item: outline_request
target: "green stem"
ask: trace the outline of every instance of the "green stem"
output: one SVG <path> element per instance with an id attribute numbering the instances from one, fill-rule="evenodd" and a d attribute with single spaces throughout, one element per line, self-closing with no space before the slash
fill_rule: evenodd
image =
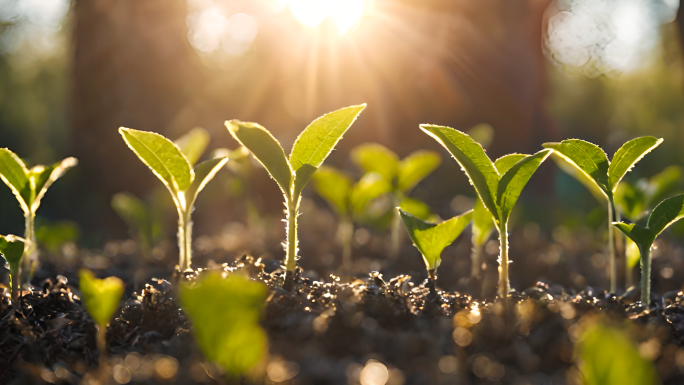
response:
<path id="1" fill-rule="evenodd" d="M 26 284 L 30 284 L 33 274 L 35 266 L 34 255 L 36 249 L 35 226 L 35 215 L 32 211 L 28 213 L 25 213 L 25 228 L 24 237 L 25 241 L 24 252 L 22 258 L 22 270 L 19 274 L 23 274 L 23 282 Z"/>
<path id="2" fill-rule="evenodd" d="M 298 211 L 301 197 L 297 197 L 295 201 L 288 201 L 287 218 L 287 233 L 286 256 L 285 264 L 287 272 L 293 272 L 296 266 L 296 260 L 298 249 L 297 224 Z"/>
<path id="3" fill-rule="evenodd" d="M 19 300 L 20 286 L 20 267 L 18 263 L 11 263 L 10 266 L 11 291 L 11 296 L 12 304 L 15 309 L 18 309 L 19 305 L 18 298 Z"/>
<path id="4" fill-rule="evenodd" d="M 106 325 L 98 325 L 96 340 L 97 348 L 99 353 L 98 372 L 98 376 L 100 380 L 100 383 L 106 383 L 107 375 L 106 364 L 107 366 L 107 352 L 106 339 L 107 329 Z"/>
<path id="5" fill-rule="evenodd" d="M 192 228 L 193 224 L 189 210 L 186 212 L 179 211 L 178 245 L 179 249 L 179 268 L 181 272 L 191 270 L 192 254 Z"/>
<path id="6" fill-rule="evenodd" d="M 395 258 L 399 255 L 400 248 L 401 244 L 401 236 L 402 232 L 401 225 L 401 218 L 397 210 L 391 210 L 394 212 L 391 223 L 391 236 L 390 253 L 390 257 Z M 398 207 L 401 201 L 401 197 L 394 193 L 393 196 L 393 207 Z"/>
<path id="7" fill-rule="evenodd" d="M 483 245 L 479 244 L 473 243 L 473 247 L 471 251 L 471 277 L 475 278 L 480 276 L 481 257 L 483 250 Z"/>
<path id="8" fill-rule="evenodd" d="M 510 286 L 508 270 L 509 261 L 508 254 L 508 244 L 507 223 L 502 223 L 497 228 L 499 232 L 500 245 L 499 272 L 499 298 L 507 298 L 508 294 L 510 291 Z"/>
<path id="9" fill-rule="evenodd" d="M 615 252 L 615 241 L 613 221 L 613 204 L 612 200 L 609 200 L 608 205 L 608 240 L 609 262 L 610 291 L 610 293 L 615 293 L 617 289 L 617 281 L 616 283 L 617 270 Z"/>
<path id="10" fill-rule="evenodd" d="M 651 245 L 645 246 L 639 245 L 639 249 L 641 254 L 641 302 L 646 306 L 648 306 L 650 302 L 651 273 Z"/>

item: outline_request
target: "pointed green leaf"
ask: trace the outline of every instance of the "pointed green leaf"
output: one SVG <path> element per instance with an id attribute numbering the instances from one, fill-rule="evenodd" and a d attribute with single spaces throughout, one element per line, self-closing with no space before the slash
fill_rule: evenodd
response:
<path id="1" fill-rule="evenodd" d="M 515 164 L 502 176 L 498 186 L 498 205 L 501 211 L 501 220 L 506 223 L 523 189 L 531 177 L 541 164 L 550 154 L 552 150 L 542 150 L 535 154 L 526 156 Z"/>
<path id="2" fill-rule="evenodd" d="M 621 222 L 614 222 L 613 225 L 617 228 L 629 238 L 635 242 L 638 246 L 650 248 L 655 239 L 656 235 L 649 229 L 636 224 L 628 224 Z"/>
<path id="3" fill-rule="evenodd" d="M 35 182 L 35 197 L 31 203 L 31 208 L 32 212 L 36 212 L 44 195 L 54 182 L 61 177 L 70 169 L 74 167 L 78 164 L 78 159 L 71 157 L 69 157 L 49 167 L 37 166 L 29 171 L 30 178 L 32 178 Z"/>
<path id="4" fill-rule="evenodd" d="M 587 175 L 580 170 L 571 162 L 557 153 L 558 152 L 553 152 L 551 156 L 559 168 L 565 173 L 569 175 L 582 184 L 600 204 L 605 203 L 607 198 L 606 195 L 591 177 Z"/>
<path id="5" fill-rule="evenodd" d="M 437 152 L 424 150 L 420 150 L 414 152 L 399 162 L 398 171 L 398 179 L 397 183 L 398 189 L 404 193 L 408 193 L 412 189 L 421 181 L 435 170 L 441 163 L 441 157 Z"/>
<path id="6" fill-rule="evenodd" d="M 29 205 L 32 199 L 32 189 L 29 180 L 29 171 L 22 160 L 15 154 L 7 148 L 0 148 L 0 177 L 3 181 L 11 190 L 17 199 L 24 213 L 30 213 Z"/>
<path id="7" fill-rule="evenodd" d="M 353 123 L 366 105 L 360 105 L 347 107 L 324 115 L 315 120 L 299 135 L 294 144 L 290 157 L 290 163 L 294 171 L 299 170 L 303 165 L 308 164 L 317 169 L 328 156 L 338 142 Z"/>
<path id="8" fill-rule="evenodd" d="M 4 236 L 0 235 L 0 253 L 11 266 L 18 266 L 21 261 L 24 251 L 24 240 L 21 238 L 14 235 L 10 235 Z"/>
<path id="9" fill-rule="evenodd" d="M 200 163 L 195 169 L 195 179 L 185 194 L 186 203 L 189 208 L 193 207 L 197 196 L 214 177 L 218 171 L 222 169 L 228 161 L 227 156 L 222 158 L 214 158 Z"/>
<path id="10" fill-rule="evenodd" d="M 619 184 L 614 196 L 614 202 L 619 209 L 623 216 L 633 222 L 635 222 L 642 218 L 646 212 L 646 208 L 645 204 L 646 198 L 645 193 L 640 189 L 631 185 L 625 181 Z"/>
<path id="11" fill-rule="evenodd" d="M 193 165 L 199 160 L 209 144 L 210 136 L 206 130 L 200 127 L 195 127 L 175 141 L 176 144 L 187 159 L 190 164 Z"/>
<path id="12" fill-rule="evenodd" d="M 641 257 L 638 245 L 630 238 L 626 236 L 625 241 L 626 239 L 625 250 L 626 262 L 629 268 L 635 268 L 639 262 Z"/>
<path id="13" fill-rule="evenodd" d="M 349 211 L 350 198 L 352 187 L 352 180 L 344 173 L 332 167 L 321 166 L 313 176 L 314 188 L 318 195 L 325 199 L 332 208 L 336 211 L 338 215 L 343 216 L 347 215 Z"/>
<path id="14" fill-rule="evenodd" d="M 654 208 L 649 217 L 648 223 L 647 225 L 653 234 L 654 239 L 663 231 L 673 223 L 684 217 L 684 194 L 681 194 L 667 199 L 663 201 Z"/>
<path id="15" fill-rule="evenodd" d="M 279 142 L 272 136 L 268 130 L 256 123 L 243 122 L 235 120 L 225 122 L 226 126 L 233 137 L 242 145 L 251 151 L 254 157 L 264 166 L 271 176 L 277 183 L 285 195 L 289 199 L 291 193 L 291 189 L 294 177 L 292 169 Z"/>
<path id="16" fill-rule="evenodd" d="M 495 227 L 495 223 L 494 223 L 491 215 L 484 206 L 479 198 L 477 198 L 473 211 L 473 224 L 472 228 L 473 238 L 473 245 L 480 246 L 487 242 L 491 235 Z"/>
<path id="17" fill-rule="evenodd" d="M 351 207 L 354 215 L 361 215 L 365 209 L 367 204 L 372 200 L 392 191 L 392 185 L 379 173 L 372 172 L 364 175 L 357 184 L 353 186 L 350 198 Z"/>
<path id="18" fill-rule="evenodd" d="M 178 296 L 183 309 L 192 322 L 192 328 L 197 342 L 207 359 L 218 363 L 228 373 L 234 376 L 246 373 L 256 365 L 267 351 L 267 337 L 259 322 L 268 291 L 265 285 L 234 273 L 224 279 L 219 272 L 212 271 L 203 274 L 192 284 L 181 284 Z"/>
<path id="19" fill-rule="evenodd" d="M 487 156 L 480 144 L 471 139 L 468 135 L 452 128 L 434 125 L 422 124 L 420 128 L 435 139 L 446 148 L 460 165 L 469 178 L 470 182 L 474 187 L 478 195 L 487 209 L 499 221 L 498 209 L 496 203 L 496 198 L 499 175 L 491 160 Z"/>
<path id="20" fill-rule="evenodd" d="M 515 153 L 513 154 L 509 154 L 501 157 L 497 159 L 494 163 L 495 167 L 500 175 L 504 175 L 508 170 L 521 160 L 528 156 L 527 154 L 521 154 Z"/>
<path id="21" fill-rule="evenodd" d="M 627 172 L 631 170 L 634 165 L 646 155 L 662 143 L 663 139 L 658 139 L 652 136 L 645 136 L 630 140 L 618 149 L 613 158 L 609 166 L 608 174 L 611 191 L 614 193 L 618 185 Z"/>
<path id="22" fill-rule="evenodd" d="M 364 143 L 357 146 L 352 150 L 350 155 L 353 162 L 365 172 L 374 172 L 379 174 L 386 180 L 392 183 L 398 173 L 399 167 L 399 158 L 396 153 L 381 145 L 376 143 Z"/>
<path id="23" fill-rule="evenodd" d="M 608 178 L 609 162 L 605 152 L 599 147 L 594 144 L 578 139 L 571 139 L 556 143 L 544 143 L 543 147 L 549 149 L 553 149 L 556 153 L 574 166 L 593 181 L 599 188 L 606 197 L 612 197 L 612 186 Z"/>
<path id="24" fill-rule="evenodd" d="M 316 172 L 317 168 L 310 164 L 304 164 L 303 166 L 296 170 L 295 175 L 294 185 L 293 192 L 293 197 L 299 197 L 303 189 L 306 185 L 314 173 Z"/>
<path id="25" fill-rule="evenodd" d="M 79 287 L 81 292 L 84 305 L 91 318 L 102 328 L 108 324 L 118 307 L 119 303 L 124 291 L 124 284 L 122 280 L 116 277 L 110 277 L 102 279 L 98 279 L 94 277 L 93 273 L 85 269 L 79 270 Z"/>
<path id="26" fill-rule="evenodd" d="M 194 179 L 194 173 L 189 162 L 179 148 L 172 142 L 161 135 L 152 132 L 140 131 L 128 128 L 121 127 L 119 131 L 128 146 L 155 175 L 161 180 L 170 191 L 175 198 L 179 192 L 182 192 L 188 189 Z"/>
<path id="27" fill-rule="evenodd" d="M 403 211 L 412 215 L 422 220 L 429 220 L 433 215 L 431 210 L 429 206 L 425 203 L 419 200 L 412 198 L 408 197 L 404 197 L 399 204 L 399 208 Z"/>
<path id="28" fill-rule="evenodd" d="M 443 222 L 438 224 L 426 222 L 398 208 L 400 215 L 407 230 L 414 244 L 422 254 L 428 270 L 433 270 L 438 268 L 441 263 L 441 254 L 444 248 L 451 244 L 460 235 L 472 218 L 472 210 Z"/>

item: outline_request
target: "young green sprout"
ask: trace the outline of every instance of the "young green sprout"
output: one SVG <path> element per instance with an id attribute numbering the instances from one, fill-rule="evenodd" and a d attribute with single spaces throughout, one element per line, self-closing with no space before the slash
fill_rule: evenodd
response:
<path id="1" fill-rule="evenodd" d="M 192 283 L 185 283 L 180 287 L 179 298 L 182 307 L 192 322 L 192 327 L 199 346 L 208 360 L 218 363 L 230 376 L 237 376 L 248 373 L 262 358 L 267 351 L 267 337 L 259 322 L 268 291 L 265 285 L 234 273 L 223 279 L 221 273 L 209 271 L 200 275 L 199 279 Z"/>
<path id="2" fill-rule="evenodd" d="M 481 199 L 478 197 L 474 206 L 473 211 L 472 237 L 471 241 L 473 246 L 471 254 L 471 277 L 476 278 L 480 276 L 480 268 L 482 261 L 482 257 L 484 246 L 489 239 L 494 230 L 495 226 L 492 216 L 483 204 Z"/>
<path id="3" fill-rule="evenodd" d="M 391 186 L 377 173 L 366 173 L 356 185 L 348 175 L 332 167 L 321 166 L 312 177 L 315 191 L 326 200 L 339 217 L 338 231 L 337 235 L 343 247 L 343 256 L 342 260 L 343 270 L 350 273 L 352 263 L 351 258 L 352 251 L 351 247 L 354 230 L 354 222 L 363 220 L 364 209 L 370 201 L 390 191 Z"/>
<path id="4" fill-rule="evenodd" d="M 9 265 L 10 269 L 10 283 L 12 304 L 16 309 L 18 306 L 18 299 L 20 291 L 20 264 L 24 251 L 25 243 L 22 238 L 12 235 L 4 236 L 0 235 L 0 253 L 5 259 Z"/>
<path id="5" fill-rule="evenodd" d="M 414 152 L 405 158 L 400 160 L 397 154 L 383 146 L 375 143 L 364 143 L 354 148 L 351 153 L 351 157 L 355 164 L 365 171 L 378 173 L 391 187 L 390 193 L 393 200 L 393 207 L 400 207 L 404 210 L 411 212 L 415 215 L 419 212 L 424 212 L 426 217 L 430 215 L 429 207 L 422 202 L 407 196 L 416 185 L 435 170 L 441 164 L 441 156 L 434 151 L 420 150 Z M 400 218 L 398 213 L 393 212 L 391 227 L 391 239 L 390 256 L 397 256 L 401 245 Z"/>
<path id="6" fill-rule="evenodd" d="M 641 300 L 644 305 L 648 305 L 650 300 L 651 270 L 651 248 L 657 236 L 673 223 L 684 217 L 684 193 L 676 196 L 666 199 L 656 206 L 650 214 L 646 227 L 635 224 L 628 224 L 620 222 L 613 223 L 615 226 L 634 242 L 638 246 L 641 257 Z"/>
<path id="7" fill-rule="evenodd" d="M 0 178 L 12 191 L 19 203 L 25 217 L 24 246 L 24 254 L 22 272 L 26 283 L 29 283 L 37 264 L 37 245 L 35 235 L 35 218 L 37 210 L 43 197 L 51 185 L 67 171 L 78 164 L 77 158 L 70 157 L 50 166 L 37 165 L 29 170 L 23 161 L 14 153 L 6 148 L 1 148 L 0 153 Z"/>
<path id="8" fill-rule="evenodd" d="M 107 326 L 118 307 L 119 303 L 124 291 L 124 284 L 118 277 L 110 277 L 102 279 L 95 278 L 92 272 L 83 268 L 79 272 L 79 288 L 82 294 L 83 303 L 86 310 L 98 327 L 96 344 L 100 355 L 100 369 L 102 373 L 105 364 L 107 353 L 106 340 Z"/>
<path id="9" fill-rule="evenodd" d="M 657 203 L 681 190 L 682 184 L 682 169 L 678 166 L 669 166 L 661 172 L 648 179 L 641 179 L 635 184 L 631 184 L 624 180 L 619 184 L 614 196 L 614 200 L 616 207 L 616 213 L 617 221 L 624 217 L 633 223 L 637 223 L 648 214 L 648 211 Z M 633 268 L 638 264 L 640 257 L 638 247 L 630 238 L 625 237 L 624 249 L 626 262 L 625 268 L 627 288 L 632 285 Z"/>
<path id="10" fill-rule="evenodd" d="M 532 155 L 518 154 L 510 154 L 502 157 L 493 162 L 489 159 L 481 145 L 476 142 L 466 134 L 452 128 L 434 125 L 422 124 L 421 129 L 445 147 L 460 165 L 469 178 L 484 206 L 492 217 L 500 236 L 499 281 L 499 298 L 507 298 L 510 288 L 508 269 L 509 262 L 508 253 L 508 237 L 507 228 L 508 220 L 522 190 L 538 167 L 550 154 L 551 150 L 543 150 Z"/>
<path id="11" fill-rule="evenodd" d="M 130 193 L 125 192 L 115 194 L 112 198 L 111 205 L 112 209 L 124 220 L 137 240 L 143 257 L 148 258 L 154 245 L 162 233 L 162 226 L 153 209 L 141 199 Z"/>
<path id="12" fill-rule="evenodd" d="M 192 224 L 191 215 L 197 196 L 228 160 L 227 158 L 215 158 L 199 163 L 193 171 L 191 160 L 196 161 L 199 157 L 195 147 L 189 147 L 187 155 L 174 143 L 157 133 L 142 131 L 121 127 L 119 131 L 127 145 L 140 159 L 162 182 L 171 194 L 179 216 L 178 242 L 179 246 L 179 262 L 178 266 L 181 272 L 191 270 L 192 254 Z"/>
<path id="13" fill-rule="evenodd" d="M 286 272 L 284 285 L 286 289 L 291 289 L 294 282 L 293 274 L 296 264 L 298 250 L 297 219 L 303 189 L 314 173 L 321 165 L 364 108 L 366 104 L 344 108 L 327 114 L 314 120 L 297 138 L 292 149 L 289 159 L 278 141 L 265 128 L 258 124 L 232 120 L 225 123 L 230 133 L 240 144 L 249 149 L 252 154 L 265 168 L 281 189 L 285 200 L 287 225 L 287 240 L 285 244 L 286 256 L 285 260 Z"/>
<path id="14" fill-rule="evenodd" d="M 448 246 L 458 237 L 472 219 L 473 215 L 472 210 L 438 224 L 427 222 L 420 219 L 398 208 L 397 209 L 399 214 L 415 246 L 422 254 L 428 273 L 428 285 L 432 296 L 437 295 L 435 284 L 437 277 L 437 269 L 441 263 L 441 252 Z"/>
<path id="15" fill-rule="evenodd" d="M 544 148 L 551 149 L 561 158 L 574 167 L 578 172 L 571 174 L 577 178 L 583 183 L 596 195 L 598 191 L 606 198 L 608 210 L 608 240 L 609 262 L 610 292 L 615 294 L 617 287 L 617 270 L 615 256 L 614 232 L 611 224 L 614 220 L 614 194 L 620 182 L 639 160 L 662 143 L 663 139 L 658 139 L 651 136 L 644 136 L 627 142 L 617 150 L 613 157 L 612 161 L 609 161 L 604 151 L 596 145 L 579 139 L 564 140 L 558 143 L 543 143 Z"/>

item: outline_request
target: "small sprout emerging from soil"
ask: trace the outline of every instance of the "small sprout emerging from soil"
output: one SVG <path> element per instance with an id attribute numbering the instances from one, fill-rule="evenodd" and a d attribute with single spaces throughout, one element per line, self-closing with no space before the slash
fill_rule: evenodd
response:
<path id="1" fill-rule="evenodd" d="M 216 362 L 230 375 L 237 376 L 247 373 L 257 365 L 267 351 L 267 337 L 259 322 L 268 291 L 266 286 L 237 274 L 232 274 L 224 279 L 221 273 L 209 271 L 200 275 L 196 282 L 182 284 L 179 293 L 179 300 L 185 312 L 192 321 L 196 341 L 208 360 Z"/>
<path id="2" fill-rule="evenodd" d="M 489 159 L 481 145 L 476 142 L 466 134 L 453 128 L 424 124 L 420 128 L 435 139 L 447 149 L 461 166 L 475 189 L 484 206 L 491 214 L 500 236 L 499 281 L 499 294 L 500 298 L 506 298 L 510 290 L 508 271 L 508 239 L 507 226 L 508 220 L 522 190 L 539 166 L 550 154 L 552 150 L 542 150 L 533 155 L 517 154 L 506 155 L 493 162 Z"/>
<path id="3" fill-rule="evenodd" d="M 107 327 L 118 306 L 124 291 L 124 284 L 122 280 L 116 277 L 110 277 L 102 279 L 95 278 L 92 272 L 82 268 L 79 272 L 79 288 L 82 294 L 83 303 L 87 312 L 98 326 L 97 339 L 97 346 L 100 356 L 100 366 L 101 372 L 103 372 L 107 350 L 106 345 L 106 339 Z"/>
<path id="4" fill-rule="evenodd" d="M 12 235 L 4 236 L 0 235 L 0 253 L 5 259 L 9 265 L 10 269 L 10 283 L 12 304 L 16 309 L 18 306 L 18 299 L 21 285 L 20 284 L 20 264 L 24 251 L 25 243 L 22 238 Z"/>
<path id="5" fill-rule="evenodd" d="M 617 150 L 613 157 L 612 161 L 609 161 L 604 151 L 596 145 L 579 139 L 572 139 L 564 140 L 558 143 L 543 143 L 544 148 L 551 149 L 563 160 L 572 165 L 576 172 L 570 171 L 570 174 L 586 185 L 595 196 L 602 194 L 607 201 L 608 211 L 608 237 L 610 292 L 615 294 L 617 287 L 617 270 L 615 258 L 615 240 L 613 228 L 611 224 L 614 220 L 614 194 L 621 180 L 634 166 L 638 161 L 662 143 L 663 139 L 658 139 L 651 136 L 645 136 L 630 140 Z"/>
<path id="6" fill-rule="evenodd" d="M 656 206 L 650 214 L 646 228 L 636 224 L 629 224 L 618 222 L 613 224 L 638 246 L 641 257 L 641 300 L 644 305 L 648 305 L 650 301 L 651 271 L 651 248 L 657 237 L 661 233 L 668 227 L 675 222 L 684 217 L 684 193 L 676 196 L 666 199 Z"/>
<path id="7" fill-rule="evenodd" d="M 255 158 L 262 164 L 279 186 L 283 193 L 285 201 L 287 222 L 287 240 L 285 244 L 286 255 L 285 264 L 286 268 L 285 287 L 290 289 L 294 279 L 292 274 L 296 266 L 298 249 L 297 226 L 297 219 L 302 191 L 312 176 L 332 151 L 337 143 L 354 122 L 366 105 L 362 104 L 357 106 L 351 106 L 327 114 L 313 121 L 297 138 L 292 149 L 289 159 L 278 141 L 272 136 L 270 132 L 259 124 L 232 120 L 225 123 L 230 133 L 240 144 L 249 149 Z"/>
<path id="8" fill-rule="evenodd" d="M 416 185 L 435 170 L 441 163 L 441 156 L 435 151 L 419 150 L 400 160 L 396 153 L 377 143 L 363 143 L 352 150 L 351 157 L 355 164 L 367 172 L 379 173 L 391 188 L 389 192 L 393 199 L 393 207 L 400 207 L 404 210 L 424 219 L 428 218 L 431 214 L 428 206 L 424 203 L 407 196 Z M 394 256 L 398 255 L 401 242 L 400 221 L 399 213 L 393 212 L 391 228 L 391 241 L 390 255 Z"/>
<path id="9" fill-rule="evenodd" d="M 471 255 L 471 277 L 476 278 L 480 276 L 480 266 L 482 262 L 482 255 L 484 246 L 490 237 L 495 228 L 495 224 L 490 213 L 487 210 L 483 204 L 479 196 L 476 200 L 473 211 L 472 240 L 471 240 L 473 247 Z"/>
<path id="10" fill-rule="evenodd" d="M 137 240 L 140 246 L 141 254 L 145 257 L 149 257 L 151 250 L 161 235 L 162 231 L 162 225 L 156 215 L 154 215 L 153 209 L 146 204 L 143 200 L 130 193 L 125 192 L 115 194 L 112 198 L 111 207 L 126 223 Z"/>
<path id="11" fill-rule="evenodd" d="M 415 246 L 422 254 L 429 276 L 429 284 L 432 296 L 436 294 L 435 282 L 437 278 L 437 269 L 441 263 L 441 252 L 448 246 L 459 236 L 473 217 L 473 210 L 469 211 L 461 215 L 437 224 L 424 221 L 398 208 L 397 209 L 399 214 Z"/>
<path id="12" fill-rule="evenodd" d="M 181 272 L 191 270 L 192 254 L 192 225 L 191 214 L 197 196 L 227 162 L 227 158 L 214 158 L 200 163 L 193 169 L 188 157 L 184 154 L 179 146 L 157 133 L 142 131 L 121 127 L 119 131 L 127 145 L 140 159 L 162 182 L 170 192 L 177 209 L 179 218 L 178 242 L 180 251 L 179 256 L 179 268 Z M 194 130 L 189 134 L 190 138 L 185 141 L 181 138 L 181 143 L 193 160 L 198 158 L 196 138 L 198 130 Z"/>
<path id="13" fill-rule="evenodd" d="M 580 337 L 578 344 L 578 357 L 581 361 L 580 368 L 583 378 L 584 385 L 628 384 L 653 385 L 660 383 L 655 367 L 651 362 L 641 356 L 638 348 L 626 332 L 616 327 L 609 327 L 601 321 L 587 327 Z"/>
<path id="14" fill-rule="evenodd" d="M 51 185 L 71 168 L 77 165 L 78 160 L 72 156 L 50 166 L 37 165 L 29 170 L 25 164 L 16 154 L 6 148 L 1 148 L 0 153 L 0 178 L 12 191 L 19 203 L 25 216 L 24 249 L 24 255 L 21 273 L 24 277 L 25 282 L 29 283 L 37 264 L 37 246 L 35 234 L 35 216 L 43 197 Z"/>
<path id="15" fill-rule="evenodd" d="M 338 231 L 337 235 L 343 247 L 343 269 L 349 273 L 352 265 L 351 256 L 351 248 L 354 231 L 354 222 L 362 220 L 364 210 L 368 202 L 389 191 L 389 185 L 376 173 L 366 173 L 356 185 L 349 176 L 333 167 L 321 166 L 312 177 L 314 184 L 315 191 L 326 200 L 339 217 Z"/>

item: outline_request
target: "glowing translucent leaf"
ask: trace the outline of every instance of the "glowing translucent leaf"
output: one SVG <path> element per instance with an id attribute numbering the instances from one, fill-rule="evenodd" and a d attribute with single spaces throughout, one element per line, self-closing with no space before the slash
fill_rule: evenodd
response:
<path id="1" fill-rule="evenodd" d="M 398 169 L 398 178 L 397 185 L 399 190 L 405 193 L 407 193 L 428 175 L 432 173 L 441 163 L 441 157 L 437 152 L 424 150 L 420 150 L 414 152 L 399 162 Z"/>
<path id="2" fill-rule="evenodd" d="M 68 157 L 60 162 L 48 167 L 36 166 L 28 174 L 35 180 L 35 196 L 31 204 L 31 210 L 35 213 L 40 205 L 42 199 L 47 191 L 55 181 L 61 177 L 70 169 L 74 167 L 78 164 L 78 160 L 72 157 Z"/>
<path id="3" fill-rule="evenodd" d="M 646 196 L 643 190 L 630 184 L 629 182 L 623 181 L 619 185 L 615 192 L 614 199 L 615 204 L 619 208 L 622 215 L 631 221 L 635 222 L 642 218 L 646 212 Z"/>
<path id="4" fill-rule="evenodd" d="M 98 279 L 94 277 L 93 273 L 85 269 L 79 270 L 79 287 L 81 292 L 84 305 L 91 318 L 101 327 L 106 327 L 117 309 L 124 290 L 124 284 L 118 277 L 110 277 L 102 279 Z"/>
<path id="5" fill-rule="evenodd" d="M 386 180 L 392 183 L 397 175 L 399 168 L 399 157 L 394 152 L 379 144 L 375 143 L 364 143 L 357 146 L 352 150 L 350 155 L 352 160 L 355 164 L 366 172 L 374 172 L 380 174 Z"/>
<path id="6" fill-rule="evenodd" d="M 501 221 L 506 222 L 517 201 L 522 190 L 539 166 L 550 154 L 552 150 L 543 150 L 535 154 L 526 156 L 520 160 L 507 170 L 502 176 L 498 186 L 497 197 L 497 201 L 501 214 Z"/>
<path id="7" fill-rule="evenodd" d="M 635 268 L 639 262 L 641 257 L 638 245 L 632 240 L 628 237 L 626 237 L 625 251 L 626 261 L 629 268 Z"/>
<path id="8" fill-rule="evenodd" d="M 185 194 L 185 198 L 189 207 L 193 206 L 197 196 L 214 177 L 219 170 L 221 170 L 228 161 L 227 156 L 222 158 L 214 158 L 200 163 L 195 169 L 195 179 Z"/>
<path id="9" fill-rule="evenodd" d="M 24 213 L 30 213 L 29 205 L 32 200 L 32 190 L 29 179 L 29 171 L 22 160 L 15 154 L 7 148 L 0 148 L 0 177 L 3 181 L 11 190 L 17 199 Z"/>
<path id="10" fill-rule="evenodd" d="M 199 127 L 195 127 L 175 141 L 176 144 L 187 159 L 190 164 L 193 165 L 199 160 L 209 144 L 210 136 L 208 132 L 204 129 Z"/>
<path id="11" fill-rule="evenodd" d="M 404 197 L 399 204 L 399 208 L 403 211 L 412 215 L 422 220 L 429 220 L 433 215 L 431 210 L 429 206 L 425 203 L 417 199 L 412 198 L 408 197 Z"/>
<path id="12" fill-rule="evenodd" d="M 494 163 L 494 165 L 500 175 L 504 175 L 508 170 L 521 160 L 528 156 L 527 154 L 520 154 L 516 153 L 514 154 L 509 154 L 501 157 L 497 159 Z"/>
<path id="13" fill-rule="evenodd" d="M 350 198 L 352 187 L 352 180 L 344 173 L 332 167 L 321 166 L 313 176 L 314 188 L 318 195 L 325 199 L 332 208 L 341 216 L 347 215 L 349 211 Z"/>
<path id="14" fill-rule="evenodd" d="M 649 217 L 646 228 L 636 224 L 614 223 L 614 225 L 635 242 L 639 247 L 650 248 L 658 235 L 668 227 L 677 221 L 684 217 L 684 193 L 676 196 L 666 199 L 654 208 Z"/>
<path id="15" fill-rule="evenodd" d="M 478 246 L 483 245 L 489 238 L 495 227 L 495 224 L 491 215 L 484 206 L 479 198 L 477 198 L 473 211 L 473 224 L 472 228 L 473 236 L 473 243 Z"/>
<path id="16" fill-rule="evenodd" d="M 364 210 L 370 201 L 382 195 L 392 191 L 392 185 L 379 173 L 372 172 L 364 175 L 358 183 L 353 186 L 350 198 L 352 210 L 355 215 L 360 215 Z"/>
<path id="17" fill-rule="evenodd" d="M 544 143 L 543 148 L 552 149 L 559 155 L 578 169 L 592 180 L 607 198 L 612 196 L 612 186 L 608 178 L 609 162 L 607 157 L 604 151 L 594 144 L 578 139 L 571 139 L 556 143 Z"/>
<path id="18" fill-rule="evenodd" d="M 630 171 L 635 164 L 647 154 L 661 144 L 664 139 L 658 139 L 652 136 L 646 136 L 633 139 L 622 145 L 615 154 L 609 166 L 608 175 L 611 190 L 613 193 L 626 173 Z"/>
<path id="19" fill-rule="evenodd" d="M 21 238 L 13 235 L 9 235 L 5 236 L 0 235 L 0 253 L 11 266 L 18 266 L 22 258 L 24 250 L 24 240 Z"/>

